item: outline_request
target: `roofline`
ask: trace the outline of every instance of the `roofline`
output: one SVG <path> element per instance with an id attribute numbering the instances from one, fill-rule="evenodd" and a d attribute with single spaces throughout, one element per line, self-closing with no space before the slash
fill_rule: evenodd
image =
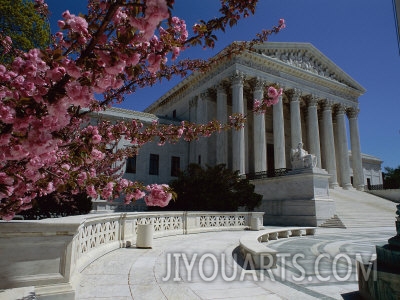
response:
<path id="1" fill-rule="evenodd" d="M 350 89 L 357 91 L 358 97 L 366 92 L 365 88 L 358 83 L 349 75 L 345 72 L 339 67 L 331 60 L 315 47 L 310 43 L 288 42 L 268 42 L 254 46 L 255 49 L 266 48 L 271 48 L 272 45 L 276 48 L 296 48 L 296 47 L 310 50 L 317 55 L 319 60 L 321 60 L 329 66 L 337 71 L 340 76 L 341 76 L 353 86 L 351 86 L 338 82 L 336 83 L 346 85 Z M 176 92 L 180 90 L 188 84 L 193 81 L 204 76 L 204 73 L 196 71 L 191 74 L 185 78 L 150 105 L 144 109 L 145 112 L 150 112 L 158 107 L 167 99 Z M 229 46 L 229 45 L 212 57 L 223 56 Z M 241 54 L 238 55 L 241 56 L 246 53 L 251 54 L 258 54 L 255 52 L 246 50 Z M 288 67 L 295 68 L 299 70 L 304 72 L 308 72 L 308 71 L 292 66 L 286 65 L 288 64 L 281 62 Z M 242 41 L 236 41 L 232 43 L 245 43 Z M 225 59 L 221 59 L 219 63 L 225 62 Z M 270 58 L 272 62 L 274 58 Z M 317 76 L 319 75 L 311 74 Z M 324 79 L 323 77 L 320 78 Z"/>

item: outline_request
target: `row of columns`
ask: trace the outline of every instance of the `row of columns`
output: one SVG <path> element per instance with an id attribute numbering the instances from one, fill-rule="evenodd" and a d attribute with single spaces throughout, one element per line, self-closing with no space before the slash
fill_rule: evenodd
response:
<path id="1" fill-rule="evenodd" d="M 345 107 L 327 99 L 323 100 L 311 95 L 307 95 L 307 125 L 308 152 L 317 156 L 317 167 L 326 169 L 330 176 L 330 187 L 333 188 L 339 185 L 339 178 L 341 187 L 348 190 L 351 186 L 348 148 L 345 115 L 347 115 L 349 120 L 353 167 L 353 186 L 362 191 L 364 183 L 357 114 L 359 109 Z M 273 129 L 274 159 L 275 169 L 287 168 L 286 158 L 283 105 L 282 96 L 280 100 L 273 108 Z M 255 172 L 267 172 L 267 147 L 265 121 L 265 115 L 256 113 L 253 118 L 254 163 Z M 302 124 L 300 107 L 302 94 L 299 89 L 294 89 L 291 94 L 290 103 L 291 147 L 296 148 L 298 144 L 302 142 Z M 246 158 L 245 149 L 245 132 L 243 128 L 232 132 L 232 170 L 239 170 L 240 174 L 244 174 Z M 240 73 L 236 73 L 231 77 L 232 101 L 232 113 L 245 114 L 243 90 L 245 77 Z M 226 131 L 216 135 L 216 163 L 228 164 L 228 137 Z M 217 119 L 222 122 L 226 122 L 228 117 L 227 104 L 227 94 L 225 88 L 221 85 L 217 85 Z M 257 80 L 254 89 L 254 99 L 263 99 L 265 83 L 261 80 Z M 318 103 L 322 103 L 322 120 L 318 118 Z M 204 111 L 197 114 L 199 119 L 204 117 Z M 332 107 L 336 108 L 334 115 Z M 337 126 L 334 127 L 334 120 Z"/>

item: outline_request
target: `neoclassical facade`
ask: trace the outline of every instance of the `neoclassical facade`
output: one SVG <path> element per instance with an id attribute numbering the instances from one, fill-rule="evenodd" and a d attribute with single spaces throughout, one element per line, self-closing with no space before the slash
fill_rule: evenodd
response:
<path id="1" fill-rule="evenodd" d="M 317 167 L 324 169 L 330 174 L 329 185 L 332 189 L 339 186 L 345 189 L 353 187 L 359 190 L 363 190 L 365 182 L 358 125 L 358 116 L 359 110 L 358 99 L 366 90 L 312 45 L 307 43 L 281 43 L 269 42 L 255 47 L 253 51 L 245 51 L 239 55 L 227 58 L 224 51 L 218 54 L 220 58 L 208 73 L 195 73 L 189 76 L 162 97 L 147 108 L 144 112 L 177 120 L 188 120 L 192 122 L 202 123 L 215 119 L 228 123 L 230 114 L 239 113 L 244 114 L 248 120 L 246 126 L 238 131 L 222 132 L 209 138 L 205 138 L 189 143 L 188 158 L 189 162 L 213 165 L 223 163 L 242 174 L 267 174 L 291 169 L 290 159 L 291 151 L 302 143 L 305 150 L 317 157 Z M 263 99 L 266 87 L 271 84 L 278 84 L 284 91 L 279 103 L 269 108 L 265 114 L 257 114 L 252 111 L 254 99 Z M 351 152 L 351 161 L 349 157 L 349 148 Z"/>

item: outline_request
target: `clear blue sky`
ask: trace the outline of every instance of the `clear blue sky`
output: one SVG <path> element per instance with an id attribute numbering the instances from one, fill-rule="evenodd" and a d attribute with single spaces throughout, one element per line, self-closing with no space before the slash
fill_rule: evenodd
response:
<path id="1" fill-rule="evenodd" d="M 362 152 L 379 157 L 383 162 L 382 167 L 400 167 L 400 58 L 396 35 L 392 0 L 318 0 L 286 0 L 272 1 L 260 0 L 255 15 L 240 21 L 238 26 L 220 35 L 215 50 L 192 49 L 184 54 L 190 57 L 210 57 L 234 40 L 250 40 L 263 29 L 271 28 L 281 17 L 286 20 L 287 28 L 277 35 L 271 36 L 270 41 L 294 42 L 307 42 L 312 44 L 365 88 L 367 92 L 359 98 L 360 113 L 359 124 Z M 174 15 L 186 20 L 189 29 L 198 20 L 217 16 L 218 0 L 176 0 Z M 143 89 L 128 98 L 122 107 L 141 111 L 161 96 L 178 81 L 164 82 L 156 87 Z M 64 10 L 69 9 L 71 13 L 85 12 L 85 1 L 81 0 L 62 1 L 58 0 L 47 0 L 51 13 L 51 23 L 55 24 Z"/>

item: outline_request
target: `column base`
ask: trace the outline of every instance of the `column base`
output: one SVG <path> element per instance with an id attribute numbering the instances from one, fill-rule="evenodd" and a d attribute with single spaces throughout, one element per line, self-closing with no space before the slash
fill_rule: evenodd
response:
<path id="1" fill-rule="evenodd" d="M 339 186 L 337 182 L 332 182 L 334 183 L 329 183 L 329 188 L 331 189 L 335 189 L 339 188 Z"/>
<path id="2" fill-rule="evenodd" d="M 346 183 L 342 188 L 345 190 L 354 190 L 353 185 L 352 187 L 351 183 Z"/>

